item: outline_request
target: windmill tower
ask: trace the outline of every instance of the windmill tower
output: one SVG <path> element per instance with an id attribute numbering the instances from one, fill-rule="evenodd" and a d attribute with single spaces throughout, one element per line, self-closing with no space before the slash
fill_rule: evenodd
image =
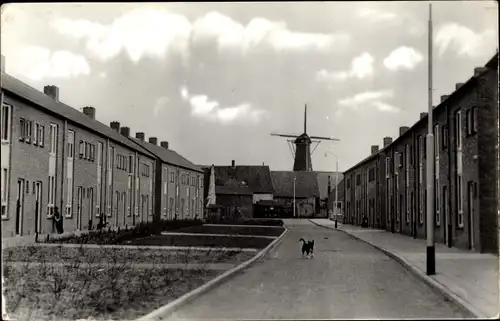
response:
<path id="1" fill-rule="evenodd" d="M 336 141 L 340 141 L 339 139 L 335 138 L 315 136 L 309 136 L 307 133 L 307 105 L 305 105 L 304 118 L 304 130 L 303 134 L 299 135 L 293 135 L 272 133 L 271 136 L 276 136 L 290 138 L 295 138 L 293 139 L 288 139 L 289 146 L 292 152 L 294 159 L 294 164 L 293 171 L 300 171 L 313 172 L 311 157 L 317 147 L 322 140 Z M 317 143 L 313 150 L 311 151 L 311 143 Z M 295 148 L 292 146 L 295 145 Z"/>

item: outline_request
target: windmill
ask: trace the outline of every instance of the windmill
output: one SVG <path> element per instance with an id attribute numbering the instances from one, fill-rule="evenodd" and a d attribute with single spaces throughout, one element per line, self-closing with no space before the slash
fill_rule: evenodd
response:
<path id="1" fill-rule="evenodd" d="M 336 138 L 316 136 L 309 136 L 307 133 L 307 105 L 305 105 L 304 120 L 304 133 L 300 135 L 293 135 L 272 133 L 271 136 L 276 136 L 288 138 L 294 138 L 292 139 L 287 139 L 290 149 L 294 158 L 294 164 L 293 171 L 306 171 L 311 172 L 314 170 L 312 168 L 311 157 L 317 147 L 321 141 L 325 140 L 334 141 L 341 141 Z M 315 146 L 311 153 L 311 143 L 316 143 Z M 292 146 L 295 145 L 295 148 Z"/>

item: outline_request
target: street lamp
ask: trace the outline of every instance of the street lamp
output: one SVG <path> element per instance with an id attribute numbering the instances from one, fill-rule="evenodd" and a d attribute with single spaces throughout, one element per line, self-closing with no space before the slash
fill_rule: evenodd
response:
<path id="1" fill-rule="evenodd" d="M 434 235 L 434 218 L 435 220 L 434 212 L 435 208 L 434 204 L 435 200 L 434 187 L 434 147 L 433 122 L 433 114 L 432 95 L 433 91 L 432 86 L 432 35 L 432 4 L 429 4 L 428 41 L 428 53 L 429 57 L 428 62 L 428 123 L 427 146 L 427 172 L 427 225 L 427 262 L 426 266 L 427 270 L 427 275 L 435 275 L 435 258 Z"/>
<path id="2" fill-rule="evenodd" d="M 336 162 L 335 189 L 335 197 L 334 206 L 333 211 L 334 209 L 335 224 L 335 228 L 337 228 L 337 213 L 338 195 L 338 155 L 337 155 L 334 153 L 326 150 L 325 157 L 327 157 L 327 153 L 329 153 L 336 157 Z"/>

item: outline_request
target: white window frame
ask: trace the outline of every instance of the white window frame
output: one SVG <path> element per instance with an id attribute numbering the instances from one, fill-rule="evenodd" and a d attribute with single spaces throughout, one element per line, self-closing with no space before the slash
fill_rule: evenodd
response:
<path id="1" fill-rule="evenodd" d="M 70 218 L 71 216 L 72 218 L 73 200 L 73 178 L 68 178 L 67 181 L 67 193 L 66 212 L 66 217 Z"/>
<path id="2" fill-rule="evenodd" d="M 13 110 L 12 106 L 4 103 L 2 103 L 1 116 L 1 123 L 2 127 L 1 138 L 1 143 L 10 143 L 11 139 L 12 131 L 12 110 Z M 4 130 L 6 130 L 5 133 L 5 138 L 4 135 Z M 5 128 L 3 128 L 3 127 L 5 123 Z"/>
<path id="3" fill-rule="evenodd" d="M 8 208 L 9 186 L 9 178 L 10 172 L 8 168 L 2 168 L 1 177 L 1 204 L 2 216 L 1 214 L 2 219 L 8 219 L 9 215 L 8 214 Z"/>
<path id="4" fill-rule="evenodd" d="M 53 123 L 50 124 L 50 129 L 51 139 L 49 153 L 53 156 L 57 155 L 57 145 L 58 129 L 58 125 Z"/>
<path id="5" fill-rule="evenodd" d="M 49 218 L 53 217 L 53 210 L 55 206 L 56 185 L 55 177 L 56 176 L 47 176 L 49 177 L 48 192 L 47 212 L 47 217 Z"/>
<path id="6" fill-rule="evenodd" d="M 74 159 L 75 147 L 75 132 L 72 130 L 68 130 L 67 140 L 69 141 L 67 142 L 68 148 L 68 159 Z"/>
<path id="7" fill-rule="evenodd" d="M 33 135 L 33 143 L 34 145 L 38 145 L 38 137 L 40 124 L 36 122 L 35 123 Z"/>
<path id="8" fill-rule="evenodd" d="M 462 150 L 462 123 L 461 110 L 458 110 L 455 115 L 455 121 L 456 145 L 457 150 Z"/>
<path id="9" fill-rule="evenodd" d="M 385 162 L 385 166 L 386 178 L 390 178 L 390 157 L 386 157 Z"/>

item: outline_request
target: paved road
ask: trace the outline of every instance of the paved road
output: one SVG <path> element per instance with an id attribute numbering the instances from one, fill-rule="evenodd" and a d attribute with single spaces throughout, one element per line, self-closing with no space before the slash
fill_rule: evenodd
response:
<path id="1" fill-rule="evenodd" d="M 286 319 L 334 318 L 347 319 L 358 318 L 362 319 L 383 318 L 459 318 L 472 316 L 438 294 L 396 262 L 369 245 L 353 238 L 342 232 L 319 227 L 305 220 L 285 222 L 290 230 L 279 246 L 269 253 L 266 257 L 243 272 L 185 306 L 171 316 L 171 320 L 194 319 Z M 316 244 L 316 256 L 312 259 L 301 259 L 299 239 L 304 236 L 309 239 L 314 239 Z"/>

